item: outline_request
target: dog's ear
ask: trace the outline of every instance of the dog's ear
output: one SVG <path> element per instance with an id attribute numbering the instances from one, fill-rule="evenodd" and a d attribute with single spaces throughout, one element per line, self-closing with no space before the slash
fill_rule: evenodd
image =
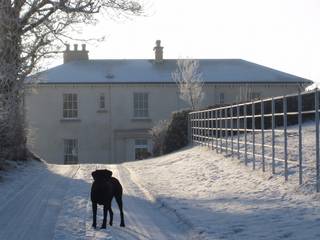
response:
<path id="1" fill-rule="evenodd" d="M 112 171 L 111 171 L 107 169 L 104 170 L 105 177 L 110 178 L 112 175 Z"/>
<path id="2" fill-rule="evenodd" d="M 95 181 L 97 180 L 98 176 L 97 177 L 98 173 L 99 172 L 95 171 L 93 173 L 92 171 L 92 176 Z"/>

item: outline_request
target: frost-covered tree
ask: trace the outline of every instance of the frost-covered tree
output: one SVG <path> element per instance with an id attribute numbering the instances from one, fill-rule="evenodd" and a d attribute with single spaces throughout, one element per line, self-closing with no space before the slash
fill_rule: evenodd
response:
<path id="1" fill-rule="evenodd" d="M 168 120 L 160 120 L 157 124 L 152 127 L 150 131 L 149 131 L 152 137 L 153 145 L 153 155 L 157 156 L 162 155 L 163 155 L 164 149 L 164 143 L 170 123 Z"/>
<path id="2" fill-rule="evenodd" d="M 187 102 L 193 110 L 197 108 L 201 102 L 204 96 L 203 89 L 204 81 L 203 83 L 201 71 L 199 73 L 199 61 L 192 59 L 178 59 L 177 62 L 177 67 L 176 71 L 172 73 L 172 77 L 177 84 L 179 88 L 179 93 L 180 98 Z"/>
<path id="3" fill-rule="evenodd" d="M 41 59 L 49 56 L 56 51 L 57 47 L 70 38 L 70 33 L 77 24 L 93 24 L 97 21 L 96 17 L 98 12 L 114 16 L 128 15 L 140 15 L 143 9 L 141 4 L 136 0 L 0 0 L 0 158 L 17 159 L 24 159 L 26 156 L 26 139 L 24 115 L 22 106 L 24 91 L 24 84 L 26 76 L 31 73 L 38 64 Z"/>

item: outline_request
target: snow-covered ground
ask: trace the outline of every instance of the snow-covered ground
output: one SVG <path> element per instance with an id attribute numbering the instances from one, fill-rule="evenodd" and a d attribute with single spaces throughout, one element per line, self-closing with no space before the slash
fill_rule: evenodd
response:
<path id="1" fill-rule="evenodd" d="M 71 165 L 67 166 L 49 165 L 36 162 L 29 164 L 21 164 L 16 170 L 3 174 L 0 184 L 0 240 L 57 239 L 123 239 L 134 240 L 139 239 L 143 240 L 156 239 L 187 239 L 190 235 L 186 225 L 174 215 L 160 205 L 155 203 L 150 196 L 133 181 L 125 168 L 113 165 Z M 91 172 L 98 168 L 106 168 L 111 169 L 121 182 L 124 188 L 125 228 L 119 227 L 120 221 L 120 216 L 115 203 L 113 208 L 115 214 L 113 227 L 108 226 L 107 230 L 91 229 L 92 219 L 91 203 L 89 198 L 91 183 Z M 102 224 L 102 208 L 100 208 L 98 220 L 98 224 Z"/>
<path id="2" fill-rule="evenodd" d="M 222 154 L 218 154 L 206 147 L 190 147 L 175 153 L 157 158 L 117 165 L 103 165 L 89 164 L 66 166 L 51 165 L 38 162 L 22 163 L 9 171 L 0 171 L 0 240 L 33 239 L 140 239 L 144 240 L 179 239 L 236 239 L 242 240 L 271 239 L 294 239 L 299 240 L 320 239 L 320 195 L 314 191 L 314 183 L 308 177 L 314 173 L 304 175 L 307 183 L 299 187 L 295 178 L 297 174 L 292 170 L 289 181 L 285 182 L 280 170 L 276 175 L 271 176 L 269 171 L 263 174 L 258 163 L 255 172 L 235 158 L 226 157 Z M 91 172 L 97 168 L 106 168 L 111 169 L 124 186 L 124 203 L 126 227 L 120 228 L 119 211 L 114 203 L 114 225 L 103 230 L 91 228 L 91 205 L 89 198 L 91 183 Z M 309 150 L 306 145 L 304 159 L 306 163 L 313 161 L 312 145 Z M 311 139 L 313 132 L 312 125 L 307 125 L 304 130 L 306 141 Z M 290 139 L 291 147 L 295 147 L 296 136 L 292 135 Z M 98 224 L 101 224 L 103 209 L 99 208 Z M 304 171 L 309 172 L 307 163 Z"/>

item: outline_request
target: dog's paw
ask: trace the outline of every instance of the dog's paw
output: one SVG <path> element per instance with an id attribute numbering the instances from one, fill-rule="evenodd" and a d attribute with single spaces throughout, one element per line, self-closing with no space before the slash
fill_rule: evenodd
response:
<path id="1" fill-rule="evenodd" d="M 106 225 L 103 225 L 99 228 L 102 229 L 106 229 Z"/>
<path id="2" fill-rule="evenodd" d="M 96 229 L 96 224 L 92 224 L 92 227 Z"/>
<path id="3" fill-rule="evenodd" d="M 112 226 L 114 224 L 111 222 L 109 222 L 109 225 Z"/>
<path id="4" fill-rule="evenodd" d="M 121 222 L 120 227 L 125 227 L 125 225 L 126 224 L 122 223 Z"/>

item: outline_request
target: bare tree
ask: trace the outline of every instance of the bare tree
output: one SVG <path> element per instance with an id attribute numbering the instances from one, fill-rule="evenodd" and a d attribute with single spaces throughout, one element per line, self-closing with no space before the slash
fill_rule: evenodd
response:
<path id="1" fill-rule="evenodd" d="M 63 44 L 66 40 L 70 39 L 70 31 L 74 31 L 74 27 L 78 24 L 93 24 L 97 22 L 96 15 L 100 12 L 106 14 L 115 16 L 128 15 L 141 15 L 143 10 L 142 5 L 136 0 L 0 0 L 0 108 L 0 158 L 18 159 L 22 159 L 26 157 L 26 133 L 23 108 L 22 107 L 24 92 L 24 84 L 26 76 L 31 73 L 43 58 L 48 57 L 57 51 L 56 49 Z"/>
<path id="2" fill-rule="evenodd" d="M 202 75 L 199 71 L 199 61 L 192 59 L 178 59 L 177 62 L 178 67 L 176 71 L 171 74 L 173 79 L 177 84 L 180 92 L 180 98 L 189 103 L 192 109 L 193 110 L 197 108 L 201 102 L 204 96 L 203 87 L 204 83 L 202 79 Z"/>
<path id="3" fill-rule="evenodd" d="M 157 123 L 157 124 L 153 126 L 151 130 L 149 131 L 152 137 L 153 145 L 153 154 L 156 156 L 163 155 L 164 147 L 164 143 L 167 133 L 170 122 L 167 120 L 162 120 L 158 122 Z"/>

